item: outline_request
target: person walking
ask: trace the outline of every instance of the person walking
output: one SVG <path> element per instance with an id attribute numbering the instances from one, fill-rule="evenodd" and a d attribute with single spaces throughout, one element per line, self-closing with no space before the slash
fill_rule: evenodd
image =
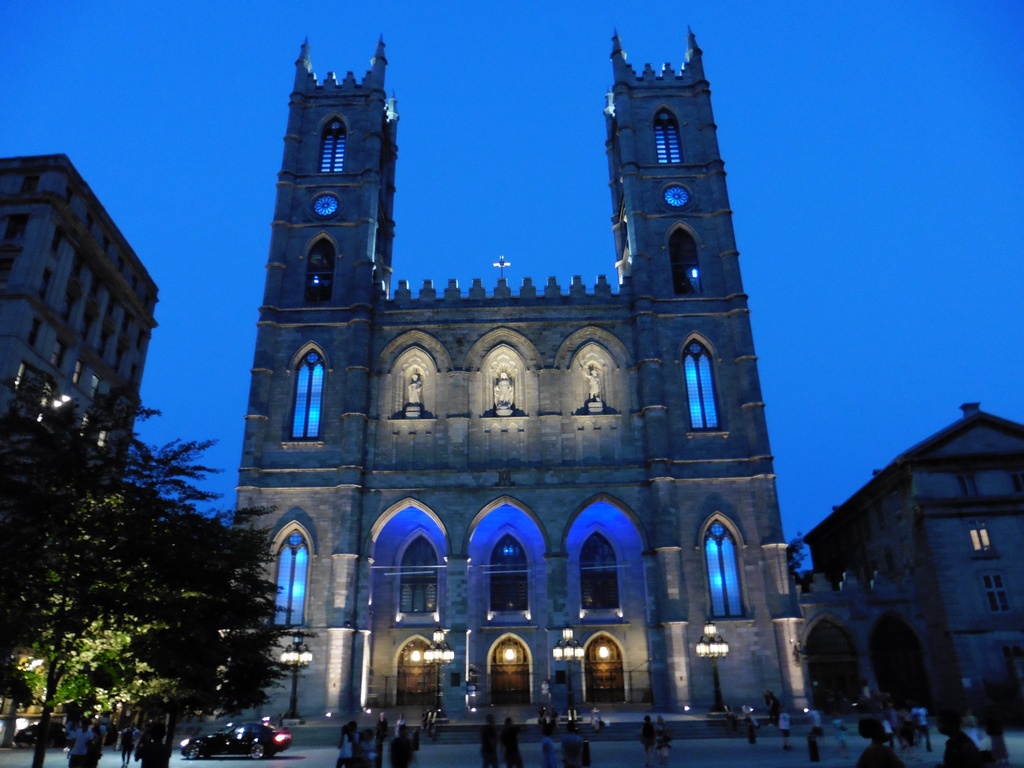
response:
<path id="1" fill-rule="evenodd" d="M 871 743 L 862 752 L 856 764 L 856 768 L 905 768 L 904 763 L 897 756 L 893 749 L 886 745 L 888 737 L 881 721 L 873 718 L 862 718 L 858 724 L 858 731 L 862 737 L 870 739 Z"/>
<path id="2" fill-rule="evenodd" d="M 542 768 L 557 768 L 557 759 L 556 750 L 553 739 L 554 728 L 552 724 L 545 721 L 542 727 L 541 749 L 542 763 Z"/>
<path id="3" fill-rule="evenodd" d="M 487 714 L 485 723 L 481 730 L 481 752 L 483 768 L 499 768 L 498 751 L 498 735 L 493 714 Z"/>
<path id="4" fill-rule="evenodd" d="M 145 739 L 139 745 L 135 753 L 135 761 L 141 761 L 141 768 L 168 768 L 171 755 L 171 747 L 164 743 L 166 728 L 163 722 L 158 721 L 152 724 Z"/>
<path id="5" fill-rule="evenodd" d="M 524 768 L 523 761 L 518 742 L 519 727 L 513 724 L 513 717 L 506 717 L 503 729 L 500 738 L 506 768 Z"/>
<path id="6" fill-rule="evenodd" d="M 641 728 L 640 740 L 642 745 L 644 758 L 644 765 L 648 767 L 652 765 L 655 752 L 656 738 L 656 731 L 649 715 L 645 715 Z"/>
<path id="7" fill-rule="evenodd" d="M 121 762 L 122 768 L 127 768 L 130 762 L 135 743 L 133 726 L 129 725 L 122 730 L 120 735 L 121 739 L 120 747 L 121 751 Z"/>
<path id="8" fill-rule="evenodd" d="M 655 725 L 655 745 L 659 760 L 659 764 L 664 765 L 668 764 L 669 751 L 671 747 L 670 743 L 672 739 L 671 732 L 664 720 L 662 716 L 658 715 Z"/>
<path id="9" fill-rule="evenodd" d="M 403 722 L 398 728 L 398 736 L 391 742 L 390 755 L 390 762 L 391 768 L 409 768 L 413 755 L 413 746 L 408 736 L 408 728 Z"/>
<path id="10" fill-rule="evenodd" d="M 375 764 L 376 768 L 382 768 L 384 748 L 389 736 L 389 724 L 385 712 L 381 712 L 376 726 L 375 735 L 376 753 Z"/>
<path id="11" fill-rule="evenodd" d="M 573 720 L 569 720 L 566 725 L 566 733 L 563 737 L 561 743 L 561 748 L 564 768 L 582 768 L 583 739 L 576 733 L 576 722 Z"/>
<path id="12" fill-rule="evenodd" d="M 88 747 L 89 743 L 92 739 L 92 733 L 87 721 L 83 719 L 74 724 L 67 734 L 70 745 L 68 760 L 69 768 L 84 768 L 88 751 Z"/>
<path id="13" fill-rule="evenodd" d="M 789 740 L 791 729 L 791 718 L 789 714 L 785 709 L 781 709 L 778 716 L 778 727 L 783 739 L 783 750 L 791 750 L 792 746 L 790 745 Z"/>
<path id="14" fill-rule="evenodd" d="M 913 719 L 917 736 L 916 742 L 919 747 L 923 736 L 926 747 L 926 751 L 932 751 L 930 739 L 928 720 L 928 711 L 922 704 L 918 704 L 910 709 L 910 714 Z"/>
<path id="15" fill-rule="evenodd" d="M 837 714 L 832 722 L 834 734 L 836 739 L 838 750 L 843 757 L 848 756 L 848 746 L 846 740 L 846 732 L 847 728 L 841 717 Z"/>

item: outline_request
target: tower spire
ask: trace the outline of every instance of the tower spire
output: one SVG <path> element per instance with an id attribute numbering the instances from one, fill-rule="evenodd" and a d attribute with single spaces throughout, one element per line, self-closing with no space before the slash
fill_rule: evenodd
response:
<path id="1" fill-rule="evenodd" d="M 309 44 L 307 36 L 301 46 L 299 58 L 295 62 L 296 69 L 294 87 L 295 90 L 304 90 L 307 82 L 313 70 L 309 54 Z"/>
<path id="2" fill-rule="evenodd" d="M 620 39 L 616 29 L 613 34 L 612 40 L 613 46 L 610 58 L 613 64 L 613 70 L 615 82 L 624 81 L 629 70 L 629 66 L 626 62 L 627 56 L 626 52 L 622 48 Z"/>
<path id="3" fill-rule="evenodd" d="M 698 45 L 692 29 L 688 25 L 687 46 L 684 68 L 691 72 L 691 77 L 693 82 L 704 79 L 704 72 L 702 62 L 702 52 Z"/>
<path id="4" fill-rule="evenodd" d="M 374 55 L 371 59 L 371 74 L 375 79 L 380 87 L 383 88 L 384 80 L 384 74 L 387 63 L 385 52 L 385 42 L 381 33 L 376 47 Z"/>

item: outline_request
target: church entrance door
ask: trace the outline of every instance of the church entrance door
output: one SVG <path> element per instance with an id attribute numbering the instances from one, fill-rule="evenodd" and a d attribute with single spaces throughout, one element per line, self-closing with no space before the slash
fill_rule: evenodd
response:
<path id="1" fill-rule="evenodd" d="M 889 694 L 895 703 L 912 701 L 931 707 L 929 685 L 923 662 L 921 645 L 912 629 L 904 622 L 893 616 L 885 616 L 877 625 L 872 635 L 870 645 L 872 662 L 880 690 Z"/>
<path id="2" fill-rule="evenodd" d="M 584 666 L 585 680 L 585 700 L 589 703 L 616 703 L 625 701 L 625 691 L 622 658 L 618 644 L 608 636 L 602 634 L 594 638 L 587 646 Z"/>
<path id="3" fill-rule="evenodd" d="M 436 702 L 436 679 L 433 666 L 425 662 L 424 653 L 429 647 L 428 643 L 420 638 L 413 638 L 403 648 L 399 657 L 396 702 L 397 706 L 416 706 L 431 707 Z"/>
<path id="4" fill-rule="evenodd" d="M 816 624 L 808 636 L 805 646 L 807 654 L 808 669 L 812 684 L 814 705 L 819 710 L 826 713 L 850 711 L 852 705 L 858 701 L 861 689 L 856 650 L 851 639 L 843 629 L 831 621 L 824 620 Z"/>
<path id="5" fill-rule="evenodd" d="M 525 647 L 517 638 L 507 636 L 495 646 L 491 659 L 490 686 L 490 700 L 492 705 L 530 704 L 530 669 Z"/>

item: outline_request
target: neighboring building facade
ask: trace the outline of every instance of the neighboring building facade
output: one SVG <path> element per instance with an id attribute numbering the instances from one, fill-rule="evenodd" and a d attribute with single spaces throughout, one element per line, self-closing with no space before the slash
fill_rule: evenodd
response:
<path id="1" fill-rule="evenodd" d="M 415 297 L 404 280 L 392 285 L 393 206 L 398 116 L 394 100 L 386 98 L 384 43 L 380 42 L 366 77 L 316 80 L 305 44 L 296 66 L 248 404 L 238 505 L 271 507 L 280 623 L 306 632 L 313 659 L 300 684 L 299 710 L 309 715 L 366 705 L 425 707 L 434 704 L 439 671 L 424 660 L 437 626 L 455 653 L 439 688 L 445 706 L 548 703 L 564 708 L 572 684 L 578 705 L 649 702 L 663 709 L 712 703 L 712 666 L 694 652 L 709 617 L 732 648 L 719 665 L 726 703 L 754 702 L 767 687 L 798 703 L 804 699 L 801 665 L 792 652 L 801 622 L 786 555 L 753 342 L 702 55 L 691 35 L 684 69 L 634 72 L 615 37 L 612 58 L 614 81 L 605 109 L 617 279 L 591 287 L 525 280 L 515 295 L 503 278 L 489 295 L 478 279 L 465 293 L 454 280 L 439 291 L 428 281 Z M 569 676 L 551 653 L 568 625 L 584 654 Z"/>
<path id="2" fill-rule="evenodd" d="M 933 707 L 971 708 L 979 714 L 992 708 L 1021 717 L 1024 712 L 1024 573 L 1017 558 L 1024 549 L 1024 426 L 980 411 L 978 404 L 965 404 L 962 418 L 901 454 L 805 537 L 813 557 L 816 583 L 801 599 L 806 621 L 803 643 L 811 684 L 820 700 L 855 697 L 863 689 L 927 703 Z"/>
<path id="3" fill-rule="evenodd" d="M 0 159 L 0 380 L 17 379 L 29 368 L 49 376 L 62 396 L 74 399 L 84 410 L 91 402 L 94 395 L 123 385 L 138 393 L 152 329 L 156 326 L 153 313 L 158 291 L 144 266 L 65 154 Z M 7 402 L 10 391 L 0 387 L 0 408 Z"/>

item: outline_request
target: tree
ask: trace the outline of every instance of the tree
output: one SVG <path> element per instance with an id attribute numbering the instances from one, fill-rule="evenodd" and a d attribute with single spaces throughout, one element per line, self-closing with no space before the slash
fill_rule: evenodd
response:
<path id="1" fill-rule="evenodd" d="M 797 536 L 788 543 L 786 552 L 787 558 L 787 568 L 791 576 L 796 584 L 805 587 L 811 571 L 802 567 L 807 555 L 806 546 L 802 532 L 798 532 Z"/>
<path id="2" fill-rule="evenodd" d="M 7 411 L 0 416 L 0 580 L 0 658 L 17 658 L 15 651 L 28 652 L 45 668 L 42 719 L 44 733 L 54 707 L 74 699 L 85 705 L 132 694 L 174 715 L 179 710 L 237 709 L 262 702 L 265 688 L 282 674 L 273 654 L 280 632 L 272 626 L 275 586 L 265 577 L 270 548 L 267 533 L 256 525 L 260 511 L 203 514 L 197 506 L 214 498 L 194 485 L 212 470 L 197 462 L 208 442 L 176 442 L 159 449 L 145 446 L 133 434 L 135 420 L 152 415 L 122 392 L 96 398 L 84 416 L 56 394 L 45 379 L 27 373 L 19 383 Z M 42 768 L 45 744 L 36 748 L 33 767 Z"/>

